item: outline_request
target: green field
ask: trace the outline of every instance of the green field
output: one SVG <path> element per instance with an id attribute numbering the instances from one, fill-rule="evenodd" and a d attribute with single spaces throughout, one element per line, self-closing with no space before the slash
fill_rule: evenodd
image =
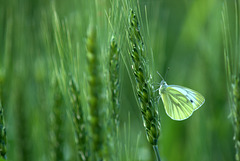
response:
<path id="1" fill-rule="evenodd" d="M 240 0 L 234 0 L 123 0 L 68 0 L 0 0 L 0 160 L 19 161 L 147 161 L 155 161 L 157 152 L 163 161 L 240 161 L 240 151 Z M 159 84 L 162 80 L 158 71 L 169 85 L 179 85 L 193 89 L 201 93 L 205 98 L 205 103 L 187 119 L 182 121 L 172 120 L 165 111 L 163 103 L 159 93 Z M 155 152 L 153 147 L 158 147 Z"/>

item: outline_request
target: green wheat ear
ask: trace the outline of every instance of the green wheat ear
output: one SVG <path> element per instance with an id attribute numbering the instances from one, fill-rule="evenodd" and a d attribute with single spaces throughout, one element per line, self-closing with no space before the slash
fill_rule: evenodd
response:
<path id="1" fill-rule="evenodd" d="M 73 121 L 75 133 L 75 141 L 77 146 L 78 154 L 79 159 L 82 161 L 88 160 L 88 155 L 87 138 L 86 121 L 83 114 L 82 104 L 80 96 L 80 92 L 77 87 L 75 82 L 71 76 L 69 83 L 69 92 L 72 105 Z"/>
<path id="2" fill-rule="evenodd" d="M 235 146 L 236 152 L 235 157 L 237 161 L 239 161 L 240 160 L 239 155 L 240 157 L 240 127 L 239 129 L 240 125 L 240 74 L 236 77 L 235 82 L 233 85 L 233 95 L 234 105 L 233 114 L 234 122 L 233 120 L 234 125 L 234 129 L 235 133 L 234 134 Z"/>
<path id="3" fill-rule="evenodd" d="M 135 76 L 137 93 L 138 100 L 141 110 L 143 120 L 143 124 L 145 128 L 148 142 L 152 145 L 156 155 L 157 160 L 160 161 L 160 157 L 157 145 L 158 140 L 160 133 L 160 118 L 157 111 L 157 106 L 155 100 L 155 98 L 153 92 L 154 88 L 150 82 L 151 82 L 148 69 L 146 65 L 146 57 L 145 59 L 146 54 L 144 48 L 144 44 L 140 31 L 140 26 L 138 22 L 138 20 L 135 13 L 131 9 L 129 19 L 129 27 L 128 32 L 130 43 L 131 48 L 130 55 L 132 58 L 132 70 Z"/>
<path id="4" fill-rule="evenodd" d="M 230 108 L 232 116 L 234 132 L 234 137 L 233 137 L 235 144 L 235 148 L 236 152 L 235 155 L 235 159 L 236 161 L 240 161 L 240 62 L 240 57 L 239 52 L 240 54 L 239 42 L 240 42 L 239 38 L 240 26 L 239 20 L 240 14 L 239 16 L 240 11 L 239 9 L 240 5 L 238 1 L 235 1 L 235 17 L 235 21 L 234 23 L 230 23 L 229 13 L 228 8 L 228 1 L 226 0 L 224 2 L 222 14 L 223 27 L 224 53 L 225 65 L 227 78 L 228 94 L 230 102 Z M 234 31 L 230 29 L 232 24 L 234 24 L 236 28 Z"/>
<path id="5" fill-rule="evenodd" d="M 53 88 L 54 93 L 53 100 L 54 100 L 53 107 L 53 111 L 51 117 L 51 126 L 53 130 L 53 131 L 51 134 L 51 142 L 53 146 L 51 155 L 51 159 L 54 160 L 64 160 L 64 150 L 63 152 L 64 146 L 64 135 L 62 134 L 64 129 L 64 121 L 63 119 L 65 114 L 64 99 L 63 95 L 60 89 L 59 85 L 57 81 L 55 81 L 54 84 L 54 90 Z"/>
<path id="6" fill-rule="evenodd" d="M 147 135 L 148 142 L 153 145 L 157 145 L 158 138 L 160 134 L 160 122 L 159 117 L 153 95 L 153 88 L 151 84 L 148 82 L 150 82 L 149 77 L 149 73 L 146 66 L 146 61 L 143 51 L 144 53 L 144 45 L 141 34 L 140 33 L 140 27 L 136 16 L 132 9 L 130 12 L 129 24 L 130 26 L 128 31 L 131 48 L 130 56 L 132 57 L 132 61 L 133 65 L 132 68 L 135 78 L 136 82 L 136 86 L 138 99 L 140 106 L 143 119 L 144 125 Z"/>
<path id="7" fill-rule="evenodd" d="M 97 49 L 97 44 L 96 29 L 90 27 L 88 33 L 87 44 L 87 52 L 88 74 L 88 84 L 89 88 L 88 93 L 88 103 L 89 107 L 90 115 L 89 119 L 91 128 L 91 141 L 92 139 L 91 146 L 91 159 L 95 161 L 102 160 L 104 156 L 104 116 L 106 107 L 103 107 L 102 97 L 102 92 L 103 88 L 102 83 L 100 72 L 99 73 L 100 67 L 99 57 L 100 53 Z"/>
<path id="8" fill-rule="evenodd" d="M 120 52 L 115 41 L 114 36 L 111 41 L 110 50 L 110 64 L 109 68 L 110 82 L 111 89 L 112 107 L 112 117 L 114 121 L 115 131 L 117 134 L 117 130 L 119 126 L 119 114 L 120 102 L 119 97 L 120 93 L 119 78 L 119 66 L 120 56 Z"/>
<path id="9" fill-rule="evenodd" d="M 0 101 L 0 154 L 5 160 L 6 158 L 6 149 L 7 151 L 6 146 L 6 131 L 4 117 L 3 112 L 3 108 L 1 102 L 1 98 Z"/>
<path id="10" fill-rule="evenodd" d="M 0 68 L 0 154 L 2 157 L 2 158 L 6 159 L 6 150 L 7 152 L 6 143 L 7 143 L 6 140 L 6 133 L 5 122 L 3 112 L 2 101 L 3 95 L 2 97 L 2 92 L 4 80 L 4 76 L 2 71 Z"/>

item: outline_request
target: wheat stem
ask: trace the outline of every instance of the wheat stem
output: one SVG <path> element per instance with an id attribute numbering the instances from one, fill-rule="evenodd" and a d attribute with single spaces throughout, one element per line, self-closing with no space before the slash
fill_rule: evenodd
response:
<path id="1" fill-rule="evenodd" d="M 159 152 L 158 147 L 157 145 L 153 145 L 153 147 L 157 160 L 157 161 L 161 161 Z"/>

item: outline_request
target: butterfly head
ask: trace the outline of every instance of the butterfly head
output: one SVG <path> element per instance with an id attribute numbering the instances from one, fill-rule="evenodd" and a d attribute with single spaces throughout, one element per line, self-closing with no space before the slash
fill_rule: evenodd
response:
<path id="1" fill-rule="evenodd" d="M 164 93 L 165 89 L 166 91 L 167 85 L 166 81 L 162 80 L 160 84 L 159 93 L 161 93 L 159 94 Z"/>

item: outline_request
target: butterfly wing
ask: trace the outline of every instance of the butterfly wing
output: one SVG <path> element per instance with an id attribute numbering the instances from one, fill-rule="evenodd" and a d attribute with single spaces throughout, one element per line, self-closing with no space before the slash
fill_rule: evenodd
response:
<path id="1" fill-rule="evenodd" d="M 194 110 L 196 110 L 201 107 L 204 103 L 205 102 L 205 98 L 198 92 L 194 90 L 184 87 L 176 85 L 170 85 L 169 87 L 173 88 L 179 91 L 188 98 L 190 102 L 192 102 Z"/>
<path id="2" fill-rule="evenodd" d="M 199 108 L 203 104 L 205 100 L 203 96 L 199 93 L 191 89 L 185 87 L 174 85 L 168 85 L 164 93 L 161 93 L 161 97 L 163 101 L 166 112 L 170 118 L 171 117 L 174 120 L 182 120 L 186 119 L 191 116 L 193 112 Z"/>

